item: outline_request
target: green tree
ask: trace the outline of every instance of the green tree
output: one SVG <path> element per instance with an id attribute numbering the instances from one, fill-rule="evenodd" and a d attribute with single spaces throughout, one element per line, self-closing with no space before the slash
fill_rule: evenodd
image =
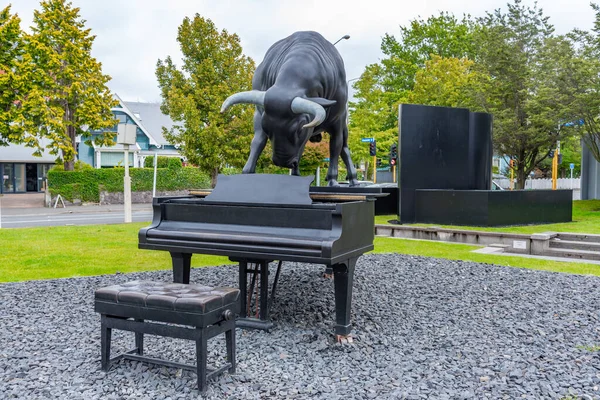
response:
<path id="1" fill-rule="evenodd" d="M 360 79 L 354 83 L 356 102 L 350 104 L 350 132 L 349 143 L 355 161 L 370 161 L 368 154 L 368 145 L 359 141 L 363 137 L 373 137 L 377 140 L 378 156 L 387 157 L 391 143 L 397 141 L 397 115 L 399 103 L 407 101 L 407 97 L 414 87 L 417 71 L 423 69 L 433 54 L 447 59 L 453 57 L 458 58 L 471 57 L 473 53 L 473 22 L 466 16 L 460 20 L 448 13 L 441 13 L 426 20 L 420 19 L 413 20 L 407 27 L 401 26 L 399 39 L 387 33 L 383 38 L 381 47 L 385 57 L 380 63 L 367 66 Z"/>
<path id="2" fill-rule="evenodd" d="M 565 101 L 570 105 L 571 114 L 565 119 L 570 122 L 575 122 L 576 131 L 590 150 L 596 160 L 600 161 L 600 7 L 592 2 L 591 6 L 595 12 L 594 26 L 590 32 L 576 29 L 561 42 L 564 54 L 561 60 L 562 72 L 560 81 L 562 93 L 566 93 Z"/>
<path id="3" fill-rule="evenodd" d="M 483 111 L 487 102 L 485 98 L 489 83 L 489 77 L 483 73 L 474 68 L 474 61 L 464 58 L 459 59 L 454 57 L 444 58 L 433 54 L 432 59 L 425 61 L 425 67 L 417 71 L 415 77 L 415 84 L 412 91 L 407 94 L 406 99 L 407 103 L 439 106 L 468 108 L 473 111 Z"/>
<path id="4" fill-rule="evenodd" d="M 305 147 L 300 163 L 300 170 L 303 175 L 314 175 L 317 167 L 322 166 L 324 162 L 324 159 L 329 157 L 329 140 L 323 140 L 317 143 L 308 142 Z"/>
<path id="5" fill-rule="evenodd" d="M 85 21 L 79 17 L 79 8 L 73 7 L 71 3 L 64 0 L 45 0 L 40 3 L 41 11 L 34 11 L 34 22 L 31 35 L 25 36 L 27 57 L 24 61 L 23 77 L 32 84 L 27 94 L 27 102 L 23 107 L 29 117 L 27 130 L 35 133 L 26 143 L 31 146 L 40 147 L 39 139 L 44 138 L 50 141 L 49 149 L 51 154 L 62 154 L 65 170 L 73 170 L 76 147 L 76 136 L 81 135 L 84 140 L 90 138 L 91 132 L 80 128 L 86 125 L 91 130 L 99 130 L 114 126 L 115 121 L 110 108 L 117 104 L 106 84 L 111 78 L 101 72 L 101 64 L 91 56 L 92 45 L 95 38 L 85 26 Z M 114 133 L 107 132 L 94 138 L 97 144 L 111 145 L 114 141 Z"/>
<path id="6" fill-rule="evenodd" d="M 213 187 L 220 169 L 226 166 L 242 167 L 247 158 L 253 133 L 252 124 L 253 107 L 234 107 L 224 114 L 219 112 L 222 102 L 231 94 L 250 89 L 252 76 L 255 66 L 251 59 L 243 55 L 239 37 L 224 30 L 219 32 L 212 21 L 197 14 L 193 19 L 185 18 L 178 30 L 177 40 L 183 54 L 183 66 L 179 70 L 169 55 L 165 60 L 158 60 L 156 72 L 163 100 L 161 109 L 175 121 L 174 127 L 169 131 L 164 132 L 166 138 L 172 142 L 181 145 L 181 152 L 192 163 L 210 174 Z"/>
<path id="7" fill-rule="evenodd" d="M 17 66 L 23 54 L 23 42 L 22 33 L 20 29 L 20 19 L 15 15 L 10 15 L 10 6 L 8 6 L 0 11 L 0 120 L 0 145 L 8 145 L 9 142 L 18 142 L 22 135 L 13 127 L 18 119 L 16 115 L 18 111 L 22 84 Z"/>
<path id="8" fill-rule="evenodd" d="M 479 19 L 479 24 L 476 35 L 476 61 L 490 77 L 490 85 L 488 85 L 486 110 L 494 115 L 494 145 L 497 151 L 516 160 L 517 188 L 523 189 L 528 174 L 537 165 L 547 157 L 548 151 L 556 145 L 556 141 L 567 135 L 570 131 L 557 129 L 565 113 L 557 80 L 559 72 L 556 66 L 556 61 L 560 54 L 560 48 L 552 34 L 554 29 L 541 9 L 535 4 L 533 8 L 522 6 L 520 0 L 515 0 L 513 4 L 508 4 L 508 13 L 502 13 L 499 9 Z"/>

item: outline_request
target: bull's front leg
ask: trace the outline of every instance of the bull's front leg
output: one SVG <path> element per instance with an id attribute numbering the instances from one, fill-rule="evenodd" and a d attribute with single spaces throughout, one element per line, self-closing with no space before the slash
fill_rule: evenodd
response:
<path id="1" fill-rule="evenodd" d="M 338 174 L 338 167 L 339 157 L 342 150 L 343 140 L 342 142 L 341 132 L 337 131 L 330 135 L 330 161 L 328 171 L 326 177 L 329 186 L 340 186 L 337 180 Z"/>
<path id="2" fill-rule="evenodd" d="M 251 143 L 251 148 L 249 157 L 242 171 L 243 174 L 255 173 L 255 171 L 258 159 L 260 156 L 266 145 L 268 137 L 264 132 L 262 128 L 262 113 L 257 109 L 254 115 L 254 136 Z"/>

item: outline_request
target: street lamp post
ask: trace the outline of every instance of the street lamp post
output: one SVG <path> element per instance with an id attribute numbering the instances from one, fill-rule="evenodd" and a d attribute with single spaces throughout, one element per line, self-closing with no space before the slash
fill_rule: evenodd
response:
<path id="1" fill-rule="evenodd" d="M 332 44 L 335 45 L 342 40 L 348 40 L 350 37 L 350 35 L 346 34 L 335 42 Z"/>

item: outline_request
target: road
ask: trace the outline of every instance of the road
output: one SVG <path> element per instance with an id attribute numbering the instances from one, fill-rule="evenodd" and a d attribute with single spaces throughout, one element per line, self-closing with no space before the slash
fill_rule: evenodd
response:
<path id="1" fill-rule="evenodd" d="M 110 211 L 76 212 L 69 212 L 68 209 L 59 213 L 50 211 L 46 212 L 29 212 L 25 209 L 22 209 L 17 212 L 10 213 L 2 212 L 0 221 L 2 229 L 7 228 L 20 228 L 29 227 L 52 226 L 84 225 L 107 224 L 124 223 L 124 212 Z M 152 217 L 152 210 L 133 210 L 132 215 L 133 222 L 138 222 L 151 221 Z"/>

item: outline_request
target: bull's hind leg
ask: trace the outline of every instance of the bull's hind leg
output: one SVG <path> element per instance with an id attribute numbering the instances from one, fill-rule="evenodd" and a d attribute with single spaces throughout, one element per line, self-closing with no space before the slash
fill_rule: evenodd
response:
<path id="1" fill-rule="evenodd" d="M 353 163 L 351 157 L 350 151 L 348 145 L 348 130 L 347 125 L 344 121 L 342 130 L 343 134 L 342 133 L 343 142 L 341 152 L 341 156 L 347 170 L 347 174 L 346 178 L 349 182 L 349 186 L 356 186 L 359 184 L 357 178 L 357 173 Z"/>
<path id="2" fill-rule="evenodd" d="M 256 166 L 258 159 L 265 147 L 267 142 L 267 136 L 262 129 L 262 113 L 257 110 L 254 115 L 254 136 L 251 143 L 251 148 L 249 157 L 242 171 L 243 174 L 255 173 Z"/>

